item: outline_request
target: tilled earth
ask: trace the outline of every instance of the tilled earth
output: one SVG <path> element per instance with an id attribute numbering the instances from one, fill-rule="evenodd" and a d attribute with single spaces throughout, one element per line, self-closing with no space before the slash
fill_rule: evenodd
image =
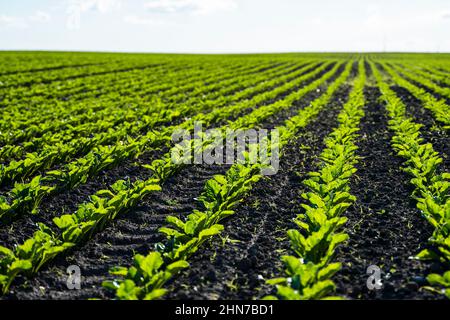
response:
<path id="1" fill-rule="evenodd" d="M 15 299 L 69 299 L 112 298 L 111 293 L 102 287 L 102 281 L 112 278 L 108 274 L 108 270 L 113 266 L 129 265 L 136 253 L 146 254 L 153 249 L 155 244 L 164 240 L 158 229 L 165 224 L 165 220 L 168 215 L 177 214 L 181 217 L 185 216 L 195 209 L 202 209 L 196 199 L 203 189 L 205 182 L 216 174 L 224 174 L 229 166 L 194 165 L 186 168 L 165 183 L 162 192 L 148 198 L 136 209 L 120 217 L 103 231 L 97 234 L 85 244 L 65 256 L 60 256 L 31 279 L 19 276 L 6 298 Z M 30 236 L 35 229 L 35 222 L 50 223 L 54 212 L 73 212 L 78 204 L 88 200 L 90 195 L 119 179 L 142 180 L 149 178 L 149 170 L 138 165 L 148 163 L 162 155 L 162 150 L 154 153 L 145 155 L 136 160 L 128 161 L 116 168 L 107 171 L 75 190 L 60 195 L 42 206 L 42 214 L 15 221 L 12 229 L 0 229 L 0 238 L 3 243 L 11 244 L 18 243 Z M 322 94 L 328 84 L 307 94 L 300 100 L 294 103 L 291 108 L 267 119 L 260 127 L 269 129 L 281 124 Z M 78 265 L 82 272 L 82 290 L 67 290 L 66 281 L 67 277 L 66 268 L 71 265 Z M 350 88 L 345 87 L 338 98 L 336 105 L 342 105 Z M 329 81 L 333 81 L 344 69 L 340 68 L 336 75 L 332 76 Z M 307 82 L 311 82 L 333 66 L 331 66 Z M 329 120 L 333 120 L 338 115 L 335 111 Z M 284 98 L 286 93 L 278 96 L 276 100 Z"/>
<path id="2" fill-rule="evenodd" d="M 351 298 L 364 299 L 378 298 L 387 299 L 416 299 L 437 298 L 432 294 L 419 288 L 427 283 L 423 276 L 436 267 L 410 258 L 426 247 L 427 240 L 431 235 L 433 230 L 419 212 L 410 196 L 412 192 L 408 176 L 401 170 L 402 160 L 395 156 L 390 146 L 391 135 L 387 127 L 387 116 L 385 108 L 379 101 L 379 90 L 370 86 L 366 91 L 367 104 L 365 108 L 365 117 L 361 120 L 358 156 L 362 157 L 357 167 L 357 172 L 351 181 L 351 191 L 358 200 L 345 214 L 349 219 L 344 229 L 349 235 L 349 240 L 347 244 L 339 247 L 336 259 L 342 263 L 343 269 L 334 276 L 340 294 Z M 377 265 L 381 270 L 383 287 L 379 290 L 369 290 L 367 286 L 368 275 L 365 273 L 370 265 Z"/>
<path id="3" fill-rule="evenodd" d="M 357 142 L 360 159 L 356 173 L 351 180 L 351 192 L 358 200 L 345 214 L 349 218 L 344 231 L 349 234 L 349 241 L 337 249 L 335 260 L 342 263 L 342 269 L 333 278 L 337 286 L 337 294 L 349 299 L 438 299 L 442 297 L 423 289 L 426 273 L 443 271 L 442 265 L 414 260 L 412 256 L 426 248 L 432 229 L 420 213 L 411 197 L 412 189 L 407 174 L 402 171 L 402 161 L 391 149 L 386 108 L 380 101 L 380 91 L 374 87 L 367 87 L 365 113 L 360 125 L 360 138 Z M 236 210 L 236 214 L 224 221 L 225 230 L 222 234 L 206 244 L 190 260 L 190 267 L 168 284 L 168 299 L 258 299 L 274 292 L 274 288 L 266 284 L 266 280 L 283 274 L 282 255 L 291 253 L 285 231 L 296 226 L 291 220 L 301 211 L 301 193 L 305 191 L 302 181 L 307 178 L 309 172 L 317 170 L 318 158 L 324 147 L 323 140 L 337 126 L 337 116 L 348 97 L 350 86 L 344 86 L 333 96 L 332 101 L 283 151 L 279 172 L 275 175 L 262 178 Z M 201 209 L 197 198 L 203 189 L 205 182 L 216 174 L 224 174 L 229 167 L 225 165 L 194 165 L 186 168 L 165 183 L 162 192 L 149 197 L 138 208 L 120 217 L 86 243 L 64 256 L 58 258 L 30 279 L 20 276 L 5 299 L 64 299 L 113 298 L 112 294 L 101 286 L 102 281 L 109 279 L 108 271 L 112 266 L 129 265 L 136 253 L 146 254 L 164 239 L 157 229 L 165 224 L 166 216 L 175 214 L 183 218 L 195 209 Z M 13 222 L 10 227 L 0 229 L 0 245 L 9 246 L 24 241 L 36 228 L 36 222 L 50 223 L 55 212 L 73 212 L 78 204 L 88 200 L 90 195 L 119 179 L 149 179 L 149 171 L 138 164 L 144 164 L 160 157 L 165 150 L 159 150 L 142 156 L 105 172 L 74 191 L 63 193 L 45 202 L 40 215 L 26 217 Z M 404 88 L 392 87 L 408 106 L 407 113 L 424 126 L 424 140 L 431 143 L 444 159 L 442 170 L 448 171 L 450 167 L 450 136 L 434 121 L 431 113 Z M 296 102 L 288 109 L 266 120 L 258 127 L 270 129 L 280 125 L 323 93 L 325 85 Z M 82 290 L 68 290 L 66 286 L 66 270 L 69 265 L 79 265 L 82 271 Z M 367 286 L 367 267 L 374 264 L 381 269 L 383 287 L 379 290 L 369 290 Z M 309 81 L 314 80 L 332 67 L 330 67 Z M 285 94 L 267 103 L 282 99 Z"/>

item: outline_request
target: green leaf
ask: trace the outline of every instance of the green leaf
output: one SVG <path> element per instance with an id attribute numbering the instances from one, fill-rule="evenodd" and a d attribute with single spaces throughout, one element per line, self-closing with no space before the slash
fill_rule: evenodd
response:
<path id="1" fill-rule="evenodd" d="M 27 260 L 16 260 L 10 265 L 9 269 L 9 273 L 15 273 L 25 271 L 32 269 L 33 265 L 32 265 L 31 261 Z"/>
<path id="2" fill-rule="evenodd" d="M 275 300 L 277 300 L 279 299 L 275 296 L 271 295 L 267 296 L 266 296 L 261 299 L 264 300 L 273 300 L 271 301 Z"/>
<path id="3" fill-rule="evenodd" d="M 427 280 L 430 284 L 435 285 L 439 285 L 445 287 L 450 286 L 450 283 L 445 280 L 441 275 L 435 274 L 430 274 L 427 276 Z"/>
<path id="4" fill-rule="evenodd" d="M 103 281 L 102 283 L 102 287 L 115 291 L 119 288 L 120 285 L 115 281 Z"/>
<path id="5" fill-rule="evenodd" d="M 211 237 L 218 234 L 224 229 L 223 225 L 220 225 L 216 224 L 209 228 L 201 231 L 199 234 L 198 238 L 200 242 L 204 241 L 207 238 Z"/>
<path id="6" fill-rule="evenodd" d="M 188 262 L 184 260 L 180 260 L 180 261 L 175 262 L 168 265 L 166 270 L 173 274 L 177 273 L 181 270 L 189 267 L 189 263 Z"/>
<path id="7" fill-rule="evenodd" d="M 116 292 L 116 294 L 119 299 L 126 300 L 138 300 L 138 297 L 141 291 L 141 289 L 137 287 L 136 287 L 135 283 L 131 280 L 127 279 L 127 280 L 123 281 L 120 285 Z"/>
<path id="8" fill-rule="evenodd" d="M 185 223 L 181 220 L 178 218 L 174 216 L 168 216 L 166 219 L 166 221 L 170 224 L 175 226 L 181 230 L 184 230 Z"/>
<path id="9" fill-rule="evenodd" d="M 135 257 L 135 261 L 137 261 L 139 266 L 147 275 L 151 276 L 155 274 L 163 264 L 164 262 L 160 253 L 158 252 L 153 252 L 151 253 L 145 257 L 138 255 Z"/>
<path id="10" fill-rule="evenodd" d="M 128 272 L 128 268 L 124 267 L 114 267 L 110 269 L 109 272 L 112 275 L 121 276 L 125 277 L 126 276 Z"/>
<path id="11" fill-rule="evenodd" d="M 13 258 L 14 256 L 14 252 L 11 250 L 5 247 L 1 246 L 0 247 L 0 255 L 3 255 L 9 257 L 9 258 Z"/>
<path id="12" fill-rule="evenodd" d="M 216 181 L 222 185 L 226 185 L 227 183 L 227 178 L 226 180 L 225 176 L 221 175 L 215 175 L 214 178 Z"/>
<path id="13" fill-rule="evenodd" d="M 144 297 L 144 300 L 153 300 L 158 299 L 165 295 L 166 294 L 168 290 L 166 289 L 160 289 L 162 288 L 153 290 Z"/>
<path id="14" fill-rule="evenodd" d="M 318 279 L 321 281 L 329 279 L 337 272 L 341 269 L 341 263 L 331 263 L 319 271 L 318 275 Z"/>
<path id="15" fill-rule="evenodd" d="M 194 221 L 187 221 L 184 226 L 184 232 L 189 235 L 194 235 L 197 227 L 197 223 Z"/>
<path id="16" fill-rule="evenodd" d="M 428 249 L 424 249 L 426 250 L 422 250 L 419 254 L 415 257 L 421 260 L 434 260 L 439 259 L 439 256 L 434 252 Z"/>
<path id="17" fill-rule="evenodd" d="M 301 297 L 300 294 L 293 289 L 287 286 L 279 286 L 281 285 L 277 286 L 277 294 L 284 300 L 300 300 Z"/>
<path id="18" fill-rule="evenodd" d="M 270 279 L 266 281 L 267 284 L 274 285 L 286 285 L 287 283 L 287 279 L 282 277 L 280 277 L 278 278 Z"/>
<path id="19" fill-rule="evenodd" d="M 68 214 L 60 217 L 55 217 L 53 220 L 53 221 L 58 228 L 63 230 L 66 229 L 70 226 L 74 225 L 75 223 L 75 222 L 72 215 Z"/>

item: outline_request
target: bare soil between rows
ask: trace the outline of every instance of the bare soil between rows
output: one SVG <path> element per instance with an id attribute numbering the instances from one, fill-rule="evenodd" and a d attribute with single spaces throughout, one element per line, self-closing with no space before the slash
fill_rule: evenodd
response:
<path id="1" fill-rule="evenodd" d="M 356 299 L 435 299 L 439 297 L 421 288 L 426 284 L 425 276 L 432 271 L 441 270 L 439 266 L 410 258 L 427 247 L 427 240 L 431 236 L 433 229 L 421 215 L 411 195 L 413 190 L 406 173 L 402 171 L 402 159 L 396 156 L 390 145 L 392 135 L 387 126 L 388 120 L 386 109 L 379 101 L 380 94 L 378 88 L 368 87 L 366 93 L 365 117 L 361 120 L 358 156 L 363 157 L 356 167 L 358 171 L 351 180 L 351 193 L 357 197 L 356 203 L 346 211 L 345 216 L 349 218 L 344 231 L 349 234 L 349 240 L 346 245 L 340 246 L 337 252 L 336 260 L 342 263 L 343 268 L 334 278 L 338 288 L 337 293 L 346 297 Z M 366 272 L 370 264 L 380 267 L 383 286 L 380 290 L 369 290 L 367 284 L 368 276 Z"/>
<path id="2" fill-rule="evenodd" d="M 348 243 L 340 246 L 335 257 L 344 267 L 334 277 L 337 287 L 337 294 L 350 299 L 438 299 L 442 297 L 421 288 L 426 284 L 425 277 L 429 272 L 442 272 L 442 266 L 434 263 L 426 263 L 409 258 L 427 246 L 432 229 L 421 215 L 410 196 L 412 191 L 408 176 L 401 170 L 402 160 L 393 153 L 390 144 L 391 134 L 388 129 L 385 107 L 379 101 L 379 90 L 368 86 L 366 93 L 365 117 L 361 121 L 358 153 L 362 158 L 357 166 L 358 171 L 351 181 L 351 192 L 359 199 L 345 214 L 349 220 L 344 229 L 350 236 Z M 266 285 L 265 280 L 284 274 L 280 260 L 281 255 L 291 253 L 286 235 L 288 228 L 296 228 L 291 219 L 301 212 L 301 194 L 304 190 L 302 183 L 308 173 L 317 169 L 317 157 L 323 149 L 323 140 L 337 124 L 337 115 L 348 96 L 349 87 L 345 87 L 337 92 L 328 106 L 285 149 L 278 174 L 262 179 L 239 206 L 235 215 L 224 221 L 225 232 L 200 249 L 190 260 L 191 266 L 168 284 L 169 292 L 166 299 L 257 299 L 274 292 L 274 287 Z M 225 173 L 229 166 L 196 165 L 188 167 L 164 184 L 163 192 L 154 194 L 129 213 L 120 217 L 82 246 L 64 256 L 59 257 L 32 278 L 19 277 L 5 299 L 65 299 L 114 298 L 110 292 L 101 287 L 102 281 L 113 278 L 107 274 L 111 267 L 119 265 L 129 266 L 135 253 L 146 254 L 153 249 L 155 244 L 165 240 L 156 230 L 165 224 L 166 216 L 174 214 L 184 217 L 195 209 L 202 209 L 196 199 L 203 189 L 205 182 L 214 175 Z M 81 203 L 88 200 L 89 195 L 119 179 L 148 179 L 150 172 L 134 163 L 144 164 L 162 155 L 162 151 L 155 151 L 105 172 L 77 190 L 61 194 L 42 205 L 42 215 L 18 220 L 9 227 L 0 229 L 0 244 L 19 243 L 31 234 L 37 221 L 49 223 L 55 213 L 72 212 Z M 444 157 L 443 170 L 449 170 L 449 138 L 447 133 L 432 129 L 438 126 L 429 112 L 404 89 L 393 88 L 408 105 L 408 112 L 419 122 L 424 124 L 424 139 L 434 145 L 436 150 Z M 260 127 L 271 128 L 281 124 L 320 95 L 327 86 L 323 86 L 304 97 L 290 108 L 266 120 Z M 68 290 L 66 286 L 66 268 L 72 264 L 80 266 L 82 273 L 82 290 Z M 377 265 L 382 269 L 383 285 L 381 290 L 370 291 L 366 285 L 367 277 L 366 270 L 369 265 Z M 283 99 L 284 94 L 275 99 Z"/>
<path id="3" fill-rule="evenodd" d="M 324 146 L 322 141 L 337 124 L 337 115 L 348 96 L 349 88 L 345 87 L 337 92 L 332 100 L 313 122 L 298 133 L 298 137 L 284 149 L 279 172 L 258 182 L 250 194 L 236 210 L 236 214 L 224 222 L 225 229 L 221 237 L 214 240 L 191 261 L 191 268 L 177 279 L 170 288 L 169 299 L 249 299 L 260 298 L 273 292 L 273 287 L 266 285 L 265 280 L 282 275 L 281 255 L 289 252 L 289 242 L 286 237 L 286 230 L 296 227 L 292 220 L 300 211 L 300 194 L 303 190 L 302 181 L 310 171 L 314 170 L 317 158 Z"/>
<path id="4" fill-rule="evenodd" d="M 199 196 L 206 181 L 216 174 L 224 174 L 228 166 L 193 165 L 183 170 L 164 184 L 163 191 L 144 200 L 139 207 L 127 214 L 120 217 L 104 230 L 98 233 L 84 245 L 78 247 L 72 252 L 55 260 L 30 279 L 20 276 L 12 287 L 11 293 L 4 298 L 9 299 L 65 299 L 112 298 L 111 293 L 102 288 L 101 282 L 110 278 L 107 271 L 112 267 L 120 265 L 129 266 L 135 253 L 146 254 L 152 250 L 155 244 L 164 240 L 163 236 L 157 232 L 159 227 L 164 226 L 167 215 L 178 214 L 181 218 L 196 209 L 201 209 L 195 198 Z M 141 180 L 149 178 L 149 170 L 135 165 L 133 161 L 128 161 L 117 168 L 110 170 L 74 191 L 68 192 L 52 199 L 43 206 L 43 214 L 37 217 L 29 217 L 16 221 L 13 231 L 5 228 L 0 229 L 0 242 L 19 243 L 35 230 L 34 222 L 41 221 L 48 224 L 56 212 L 73 212 L 78 204 L 88 200 L 89 195 L 119 179 Z M 264 128 L 271 128 L 280 124 L 322 94 L 328 84 L 324 84 L 322 87 L 307 94 L 300 100 L 294 103 L 290 109 L 275 115 L 260 125 Z M 83 286 L 81 290 L 68 290 L 66 286 L 66 270 L 69 265 L 78 265 L 81 269 Z M 159 152 L 136 159 L 139 164 L 148 163 L 159 156 Z M 344 70 L 342 68 L 328 81 L 333 81 Z M 278 96 L 276 100 L 284 98 L 286 93 Z M 327 70 L 323 70 L 315 79 Z"/>

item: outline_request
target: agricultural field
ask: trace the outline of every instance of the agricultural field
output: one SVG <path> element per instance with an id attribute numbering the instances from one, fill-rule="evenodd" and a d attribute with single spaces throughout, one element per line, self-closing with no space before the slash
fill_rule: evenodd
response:
<path id="1" fill-rule="evenodd" d="M 22 52 L 0 52 L 0 299 L 199 299 L 251 300 L 256 299 L 309 300 L 329 298 L 348 299 L 450 299 L 450 54 L 324 54 L 197 55 Z M 279 162 L 276 172 L 264 174 L 271 164 L 250 160 L 252 151 L 262 147 L 248 140 L 243 161 L 230 163 L 179 161 L 174 156 L 182 147 L 173 137 L 178 132 L 193 133 L 199 122 L 204 129 L 215 128 L 220 138 L 201 134 L 204 139 L 187 141 L 183 150 L 193 151 L 185 160 L 192 160 L 196 154 L 209 151 L 231 130 L 268 130 L 266 140 L 278 137 L 268 150 L 269 156 L 277 155 Z"/>

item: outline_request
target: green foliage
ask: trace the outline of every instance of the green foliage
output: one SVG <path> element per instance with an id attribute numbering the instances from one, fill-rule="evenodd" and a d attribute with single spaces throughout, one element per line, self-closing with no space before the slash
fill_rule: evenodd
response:
<path id="1" fill-rule="evenodd" d="M 364 114 L 362 110 L 364 103 L 363 89 L 365 82 L 365 74 L 363 61 L 359 61 L 359 75 L 351 92 L 350 97 L 339 116 L 339 126 L 324 140 L 326 147 L 321 154 L 320 159 L 319 171 L 309 173 L 310 178 L 304 181 L 304 185 L 310 190 L 301 195 L 306 202 L 301 205 L 305 212 L 296 217 L 294 221 L 300 230 L 292 229 L 287 232 L 293 252 L 298 256 L 283 256 L 282 260 L 286 268 L 285 272 L 288 277 L 269 280 L 269 284 L 276 285 L 277 291 L 277 296 L 264 297 L 268 299 L 299 300 L 335 298 L 330 296 L 336 287 L 330 278 L 342 267 L 339 263 L 331 263 L 336 247 L 348 239 L 348 234 L 337 232 L 348 220 L 342 216 L 348 207 L 357 199 L 349 193 L 349 180 L 356 171 L 354 166 L 358 161 L 356 154 L 357 148 L 354 143 L 357 136 L 359 123 Z"/>
<path id="2" fill-rule="evenodd" d="M 4 294 L 8 291 L 9 287 L 14 279 L 19 273 L 32 274 L 41 268 L 46 262 L 52 260 L 56 255 L 74 246 L 70 243 L 62 243 L 49 228 L 42 224 L 38 224 L 39 230 L 35 232 L 34 237 L 26 241 L 21 245 L 17 246 L 13 251 L 0 246 L 0 288 Z"/>
<path id="3" fill-rule="evenodd" d="M 446 98 L 450 98 L 450 89 L 439 86 L 438 85 L 422 76 L 409 72 L 404 68 L 400 69 L 397 67 L 393 67 L 389 64 L 383 64 L 384 69 L 387 71 L 392 78 L 394 82 L 410 91 L 412 94 L 422 102 L 424 107 L 430 110 L 438 121 L 442 123 L 445 130 L 450 130 L 450 118 L 449 107 L 444 99 L 439 100 L 426 90 L 415 85 L 415 84 L 399 75 L 398 71 L 407 76 L 408 78 L 420 83 L 425 87 L 431 88 L 435 92 Z"/>
<path id="4" fill-rule="evenodd" d="M 403 103 L 383 80 L 379 72 L 372 64 L 374 75 L 382 92 L 390 116 L 389 127 L 394 133 L 391 144 L 396 153 L 405 160 L 403 170 L 411 176 L 411 183 L 415 188 L 412 197 L 416 200 L 418 208 L 426 219 L 434 228 L 433 236 L 428 240 L 433 248 L 424 250 L 416 256 L 421 259 L 436 259 L 448 265 L 450 259 L 450 174 L 441 172 L 440 165 L 443 161 L 430 143 L 424 143 L 420 131 L 422 126 L 406 116 L 406 108 Z M 395 81 L 406 87 L 422 100 L 435 101 L 427 93 L 402 79 L 387 65 L 382 66 L 388 71 Z M 437 275 L 431 275 L 427 278 L 431 284 L 436 284 Z M 439 108 L 446 108 L 443 104 L 439 104 L 438 109 L 431 110 L 440 113 Z"/>
<path id="5" fill-rule="evenodd" d="M 153 252 L 146 256 L 138 255 L 134 256 L 133 266 L 126 268 L 121 267 L 113 268 L 110 272 L 112 275 L 124 277 L 122 280 L 110 281 L 105 281 L 102 286 L 116 291 L 117 298 L 123 300 L 139 300 L 137 299 L 152 300 L 157 299 L 163 296 L 167 290 L 162 287 L 171 277 L 190 265 L 185 260 L 179 260 L 164 266 L 164 260 L 159 252 Z"/>
<path id="6" fill-rule="evenodd" d="M 249 153 L 244 153 L 245 160 L 244 164 L 234 164 L 227 172 L 225 176 L 217 175 L 206 183 L 204 191 L 198 199 L 206 210 L 202 211 L 195 210 L 184 219 L 173 216 L 166 218 L 169 226 L 160 228 L 160 232 L 164 233 L 167 238 L 167 243 L 158 245 L 162 252 L 165 260 L 161 265 L 170 265 L 171 262 L 180 260 L 184 261 L 197 251 L 201 244 L 222 231 L 223 226 L 217 223 L 235 213 L 231 210 L 242 200 L 244 196 L 261 177 L 259 173 L 265 165 L 259 163 L 253 164 L 249 161 L 250 157 Z M 248 116 L 240 118 L 230 126 L 242 129 L 247 126 L 251 126 L 279 110 L 289 106 L 288 102 L 297 99 L 329 77 L 332 73 L 330 72 L 322 79 L 313 83 L 299 93 L 294 93 L 281 102 L 257 109 Z M 163 179 L 171 174 L 177 168 L 165 161 L 157 160 L 147 167 L 158 177 Z M 129 288 L 130 295 L 134 298 L 140 298 L 137 293 L 141 291 L 146 282 L 142 283 L 138 289 L 135 284 L 128 282 L 122 286 Z M 104 284 L 109 288 L 115 290 L 117 298 L 122 299 L 128 297 L 123 295 L 120 285 L 115 287 L 109 284 Z M 281 146 L 294 136 L 294 130 L 290 130 L 291 135 L 283 135 Z M 341 81 L 347 77 L 350 69 L 348 63 L 345 74 L 340 77 Z M 213 141 L 200 145 L 200 149 L 207 148 Z M 195 151 L 195 143 L 191 143 L 189 147 Z M 338 64 L 332 69 L 333 73 L 337 70 Z"/>
<path id="7" fill-rule="evenodd" d="M 176 173 L 183 166 L 172 163 L 170 151 L 151 166 L 153 173 L 149 179 L 145 181 L 122 187 L 126 183 L 120 182 L 110 187 L 110 190 L 103 190 L 92 196 L 90 202 L 80 205 L 76 213 L 55 217 L 54 222 L 58 230 L 56 238 L 60 243 L 74 246 L 90 237 L 95 232 L 102 229 L 104 225 L 115 218 L 119 214 L 127 211 L 134 206 L 142 197 L 151 192 L 158 191 L 164 180 Z M 216 121 L 219 115 L 225 119 L 245 109 L 274 98 L 283 92 L 298 85 L 323 71 L 333 63 L 328 62 L 310 72 L 305 74 L 274 89 L 254 96 L 253 98 L 231 106 L 225 109 L 218 109 L 207 115 L 199 114 L 198 118 L 187 120 L 179 126 L 167 128 L 163 137 L 167 138 L 169 133 L 176 129 L 193 128 L 194 120 Z M 275 103 L 255 109 L 247 115 L 223 127 L 227 127 L 243 129 L 250 128 L 271 115 L 282 110 L 290 107 L 290 102 L 299 99 L 309 91 L 320 86 L 325 81 L 331 77 L 338 69 L 339 65 L 334 62 L 334 67 L 321 78 L 308 85 L 307 89 L 292 93 L 286 98 L 284 103 Z M 179 249 L 178 255 L 188 255 L 196 250 L 196 246 L 221 231 L 220 227 L 210 225 L 207 229 L 199 232 L 198 236 L 179 246 L 175 243 L 167 248 Z M 63 171 L 59 170 L 51 172 L 49 179 L 62 179 L 60 185 L 76 186 L 78 180 L 70 181 L 70 176 L 65 176 Z M 209 222 L 232 213 L 230 210 L 223 210 L 207 214 Z M 40 266 L 49 261 L 42 254 L 33 259 L 33 272 L 37 271 Z M 237 201 L 230 201 L 227 206 L 233 205 Z M 234 195 L 236 191 L 230 190 L 230 195 Z M 243 183 L 242 190 L 248 190 Z M 129 144 L 133 144 L 133 140 L 128 140 Z M 83 181 L 83 174 L 78 181 Z M 205 144 L 212 143 L 206 139 Z M 37 238 L 36 233 L 31 239 Z M 50 248 L 55 243 L 50 242 Z M 207 146 L 202 144 L 201 149 Z M 144 137 L 147 142 L 149 137 Z M 6 274 L 7 270 L 0 274 Z M 299 74 L 303 71 L 298 70 Z M 211 108 L 215 105 L 211 104 Z"/>
<path id="8" fill-rule="evenodd" d="M 449 300 L 450 298 L 450 271 L 446 271 L 442 276 L 437 274 L 429 274 L 427 277 L 427 281 L 432 285 L 443 288 L 441 290 L 441 291 Z"/>
<path id="9" fill-rule="evenodd" d="M 291 256 L 283 256 L 282 259 L 286 267 L 287 278 L 283 278 L 273 279 L 268 281 L 269 284 L 276 285 L 278 298 L 282 300 L 317 300 L 326 298 L 330 298 L 330 294 L 335 290 L 335 284 L 330 279 L 335 273 L 339 271 L 341 267 L 340 263 L 332 263 L 325 266 L 309 262 L 306 263 L 297 257 Z M 265 297 L 271 299 L 277 297 Z"/>

